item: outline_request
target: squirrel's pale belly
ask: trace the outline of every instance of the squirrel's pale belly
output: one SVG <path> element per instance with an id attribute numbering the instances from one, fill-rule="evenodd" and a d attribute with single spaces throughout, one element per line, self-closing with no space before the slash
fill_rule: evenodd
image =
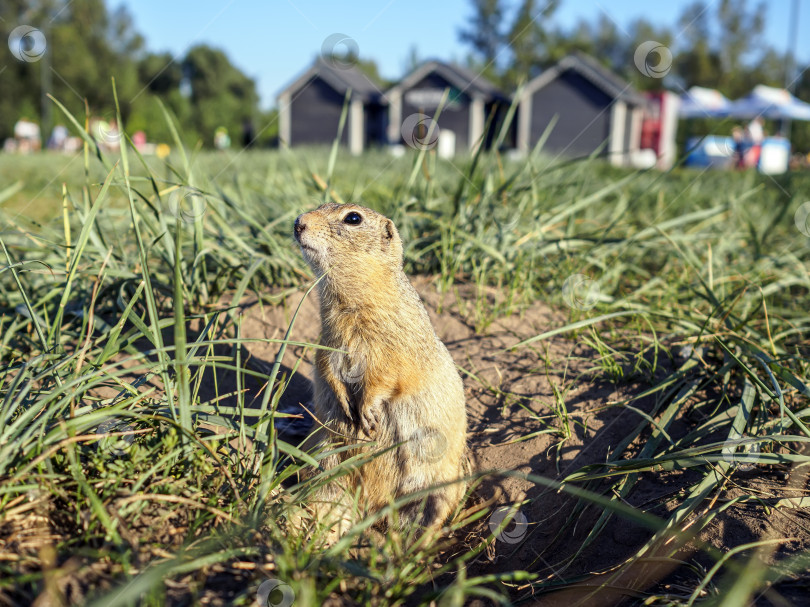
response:
<path id="1" fill-rule="evenodd" d="M 339 501 L 342 519 L 352 507 L 349 502 L 359 489 L 362 509 L 376 510 L 404 496 L 406 504 L 399 512 L 399 526 L 412 524 L 437 530 L 464 496 L 466 470 L 466 408 L 463 384 L 449 352 L 436 335 L 422 301 L 402 271 L 402 242 L 392 220 L 360 205 L 327 204 L 296 219 L 294 233 L 310 266 L 320 278 L 322 345 L 333 350 L 318 350 L 314 373 L 316 423 L 322 424 L 315 437 L 327 451 L 321 466 L 331 467 L 360 452 L 375 456 L 361 465 L 355 472 L 324 491 L 320 501 L 327 509 Z M 334 447 L 362 445 L 349 451 L 339 451 Z"/>

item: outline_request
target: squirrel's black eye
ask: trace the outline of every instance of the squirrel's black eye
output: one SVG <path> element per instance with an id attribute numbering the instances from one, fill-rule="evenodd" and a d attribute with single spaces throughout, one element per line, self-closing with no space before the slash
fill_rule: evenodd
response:
<path id="1" fill-rule="evenodd" d="M 363 218 L 359 213 L 355 212 L 349 212 L 344 218 L 344 223 L 351 225 L 358 225 L 362 222 Z"/>

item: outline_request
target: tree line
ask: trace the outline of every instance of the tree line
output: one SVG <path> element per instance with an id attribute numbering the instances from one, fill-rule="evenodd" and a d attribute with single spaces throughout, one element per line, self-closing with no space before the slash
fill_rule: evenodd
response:
<path id="1" fill-rule="evenodd" d="M 787 56 L 765 42 L 766 3 L 750 6 L 747 0 L 696 1 L 684 7 L 674 27 L 656 24 L 642 17 L 625 26 L 619 25 L 609 14 L 610 2 L 594 20 L 581 19 L 573 28 L 565 29 L 554 23 L 554 16 L 560 5 L 560 0 L 521 0 L 516 11 L 508 9 L 512 5 L 504 0 L 471 0 L 472 15 L 459 31 L 459 39 L 470 48 L 469 62 L 506 90 L 512 90 L 523 80 L 532 77 L 573 51 L 582 51 L 595 57 L 641 90 L 668 88 L 685 90 L 694 85 L 718 89 L 731 98 L 747 94 L 757 83 L 783 87 L 786 81 Z M 671 68 L 664 78 L 646 78 L 634 65 L 634 51 L 641 43 L 652 40 L 661 43 L 671 54 Z M 810 79 L 804 78 L 799 84 L 807 89 Z"/>
<path id="2" fill-rule="evenodd" d="M 44 86 L 77 116 L 84 116 L 86 102 L 92 115 L 110 120 L 114 106 L 111 80 L 114 76 L 121 110 L 128 133 L 143 129 L 152 141 L 171 140 L 158 100 L 173 112 L 185 137 L 211 147 L 215 130 L 224 126 L 237 142 L 244 126 L 251 122 L 262 128 L 257 134 L 259 144 L 271 142 L 277 135 L 277 124 L 271 113 L 261 111 L 255 81 L 233 65 L 224 51 L 200 43 L 178 57 L 148 50 L 125 5 L 110 11 L 103 0 L 4 0 L 0 5 L 0 33 L 5 41 L 20 23 L 37 27 L 47 37 L 48 61 L 27 62 L 10 59 L 0 63 L 0 140 L 11 135 L 15 121 L 23 116 L 53 123 L 64 122 L 57 114 L 50 121 L 40 98 Z M 458 38 L 467 50 L 466 65 L 480 72 L 509 93 L 574 50 L 590 54 L 641 90 L 668 88 L 679 93 L 694 85 L 716 88 L 731 98 L 743 96 L 757 84 L 781 86 L 794 81 L 794 91 L 801 99 L 810 100 L 810 72 L 805 65 L 791 67 L 788 55 L 765 43 L 766 4 L 752 4 L 747 0 L 696 1 L 684 7 L 673 28 L 641 18 L 625 26 L 618 24 L 604 11 L 565 29 L 554 21 L 561 0 L 470 0 L 470 15 L 458 31 Z M 641 43 L 653 40 L 663 45 L 671 55 L 671 65 L 662 79 L 645 76 L 634 64 L 634 52 Z M 796 123 L 791 138 L 798 149 L 810 150 L 810 124 Z M 385 87 L 373 58 L 357 58 L 357 66 Z M 411 68 L 418 60 L 415 46 L 408 60 Z M 714 124 L 696 125 L 696 130 L 713 128 Z"/>
<path id="3" fill-rule="evenodd" d="M 744 0 L 696 1 L 684 6 L 673 27 L 654 23 L 642 17 L 625 26 L 618 24 L 609 14 L 612 4 L 605 2 L 603 11 L 593 19 L 581 19 L 572 27 L 566 29 L 555 23 L 554 16 L 560 5 L 560 0 L 520 0 L 516 6 L 505 0 L 470 0 L 471 15 L 457 34 L 469 51 L 467 62 L 505 90 L 514 91 L 520 83 L 530 79 L 571 52 L 578 51 L 591 55 L 640 90 L 659 90 L 665 88 L 681 94 L 694 85 L 716 89 L 731 99 L 746 95 L 758 84 L 780 87 L 789 86 L 800 99 L 810 102 L 810 66 L 794 64 L 789 54 L 768 44 L 764 37 L 767 9 L 766 2 L 754 4 Z M 650 58 L 655 63 L 663 59 L 667 74 L 661 78 L 652 78 L 642 73 L 635 64 L 635 50 L 646 41 L 656 41 L 666 48 L 669 56 Z M 792 124 L 791 139 L 795 148 L 810 151 L 810 122 Z M 732 128 L 730 122 L 703 120 L 686 126 L 686 130 L 705 133 Z M 785 40 L 789 38 L 786 23 Z"/>
<path id="4" fill-rule="evenodd" d="M 0 5 L 0 35 L 4 42 L 20 24 L 29 25 L 43 31 L 49 54 L 48 60 L 26 61 L 13 60 L 9 54 L 0 75 L 0 141 L 12 135 L 14 123 L 21 117 L 48 122 L 48 110 L 42 106 L 41 94 L 45 81 L 51 94 L 79 118 L 85 115 L 85 99 L 92 116 L 108 120 L 114 119 L 113 77 L 115 81 L 122 116 L 129 134 L 142 129 L 151 141 L 171 141 L 171 136 L 158 101 L 162 102 L 176 117 L 184 136 L 190 141 L 197 139 L 207 146 L 212 146 L 215 129 L 226 127 L 233 139 L 238 139 L 246 123 L 275 124 L 259 109 L 259 98 L 254 80 L 235 67 L 223 51 L 203 44 L 192 47 L 179 57 L 147 50 L 143 38 L 135 29 L 132 17 L 124 6 L 110 11 L 102 0 L 4 0 Z M 50 125 L 66 122 L 56 109 L 49 124 L 43 124 L 43 137 L 47 138 Z M 278 133 L 271 128 L 258 135 L 259 143 L 273 138 Z"/>

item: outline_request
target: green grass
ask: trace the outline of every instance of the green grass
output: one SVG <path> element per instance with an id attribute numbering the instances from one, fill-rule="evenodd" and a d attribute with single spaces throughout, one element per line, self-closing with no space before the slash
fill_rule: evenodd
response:
<path id="1" fill-rule="evenodd" d="M 471 547 L 408 545 L 390 533 L 381 545 L 366 546 L 366 530 L 382 513 L 358 526 L 345 540 L 324 550 L 316 521 L 310 539 L 289 527 L 315 486 L 328 480 L 329 472 L 299 483 L 294 473 L 324 454 L 305 454 L 276 438 L 277 406 L 287 378 L 247 365 L 243 345 L 249 343 L 235 306 L 250 292 L 272 305 L 271 288 L 303 288 L 312 280 L 290 236 L 293 217 L 325 200 L 360 201 L 394 218 L 403 236 L 408 273 L 432 275 L 445 293 L 473 284 L 475 297 L 460 304 L 479 330 L 539 299 L 567 313 L 570 320 L 516 346 L 536 354 L 538 374 L 548 373 L 547 339 L 579 340 L 596 352 L 589 373 L 616 382 L 645 378 L 644 394 L 607 406 L 632 408 L 642 395 L 656 401 L 606 460 L 557 480 L 529 477 L 540 487 L 567 492 L 580 500 L 558 535 L 569 534 L 585 509 L 602 513 L 569 566 L 615 515 L 627 518 L 656 532 L 636 558 L 670 558 L 726 505 L 717 501 L 739 464 L 750 460 L 806 474 L 810 419 L 809 354 L 810 240 L 793 225 L 794 210 L 810 197 L 810 174 L 793 174 L 772 179 L 751 173 L 629 172 L 593 160 L 567 161 L 536 153 L 524 161 L 508 161 L 494 153 L 447 162 L 430 153 L 395 158 L 374 150 L 356 159 L 327 149 L 219 154 L 184 150 L 179 137 L 168 161 L 140 158 L 131 147 L 118 159 L 100 155 L 89 138 L 85 155 L 2 158 L 0 169 L 0 344 L 0 553 L 16 556 L 0 559 L 0 601 L 27 604 L 44 590 L 57 602 L 76 597 L 64 581 L 72 576 L 91 586 L 89 600 L 105 605 L 181 603 L 211 592 L 234 604 L 252 604 L 259 582 L 273 577 L 291 586 L 297 605 L 320 605 L 334 595 L 351 595 L 358 605 L 461 604 L 477 595 L 504 602 L 578 584 L 578 579 L 542 579 L 532 570 L 468 576 L 467 568 L 495 539 L 484 532 Z M 702 572 L 699 584 L 675 598 L 652 594 L 648 604 L 742 604 L 766 585 L 807 568 L 807 556 L 793 556 L 772 567 L 757 566 L 776 546 L 765 544 L 725 556 L 702 546 L 718 568 Z M 700 473 L 666 520 L 623 502 L 641 476 L 686 467 Z M 223 371 L 235 372 L 238 386 L 264 386 L 259 407 L 248 407 L 242 392 L 203 399 L 201 385 Z M 559 385 L 543 423 L 563 441 L 573 432 L 565 401 L 570 385 Z M 594 281 L 596 298 L 582 292 L 572 301 L 565 280 L 576 273 Z M 701 422 L 675 439 L 671 427 L 688 409 Z M 682 346 L 692 354 L 661 378 L 663 360 Z M 484 509 L 456 518 L 451 527 L 460 531 L 489 514 Z M 725 441 L 745 436 L 761 453 L 747 455 Z M 277 349 L 296 340 L 294 324 Z M 511 415 L 517 399 L 507 399 L 502 415 Z M 287 455 L 300 463 L 282 467 Z"/>

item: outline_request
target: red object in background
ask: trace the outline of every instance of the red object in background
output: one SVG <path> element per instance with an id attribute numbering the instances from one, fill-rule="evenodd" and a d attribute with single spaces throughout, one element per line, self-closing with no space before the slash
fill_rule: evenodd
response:
<path id="1" fill-rule="evenodd" d="M 657 159 L 656 166 L 660 169 L 667 170 L 673 165 L 677 153 L 675 139 L 678 123 L 678 109 L 680 102 L 679 96 L 669 91 L 645 92 L 644 94 L 647 100 L 641 125 L 640 142 L 640 150 L 648 149 L 653 151 Z"/>
<path id="2" fill-rule="evenodd" d="M 762 146 L 759 144 L 751 145 L 745 153 L 744 158 L 744 166 L 755 168 L 758 166 L 761 154 Z"/>
<path id="3" fill-rule="evenodd" d="M 657 158 L 661 153 L 660 147 L 661 129 L 661 112 L 664 101 L 662 93 L 652 92 L 648 92 L 644 94 L 648 101 L 644 114 L 641 133 L 641 149 L 651 149 L 655 151 Z"/>
<path id="4" fill-rule="evenodd" d="M 146 134 L 142 131 L 138 131 L 133 134 L 132 140 L 137 150 L 142 151 L 146 147 L 147 140 Z"/>

